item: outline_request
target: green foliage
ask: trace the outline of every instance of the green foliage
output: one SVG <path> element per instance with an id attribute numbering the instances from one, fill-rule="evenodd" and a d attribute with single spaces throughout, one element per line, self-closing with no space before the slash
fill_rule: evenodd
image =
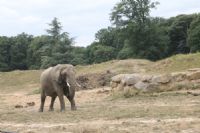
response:
<path id="1" fill-rule="evenodd" d="M 88 47 L 87 48 L 87 57 L 89 58 L 88 63 L 99 63 L 114 59 L 115 59 L 116 55 L 115 48 L 108 46 L 104 46 L 100 44 L 96 43 L 94 43 Z"/>
<path id="2" fill-rule="evenodd" d="M 123 59 L 134 58 L 134 56 L 135 56 L 133 51 L 130 49 L 129 43 L 130 42 L 126 41 L 123 48 L 118 52 L 117 58 L 119 59 Z"/>
<path id="3" fill-rule="evenodd" d="M 140 27 L 144 25 L 145 25 L 146 21 L 148 21 L 149 14 L 151 9 L 155 8 L 157 4 L 160 4 L 157 2 L 151 2 L 151 0 L 121 0 L 120 2 L 116 4 L 116 5 L 113 9 L 112 13 L 111 14 L 111 20 L 115 25 L 120 26 L 128 25 L 130 23 L 136 23 L 140 25 Z"/>
<path id="4" fill-rule="evenodd" d="M 40 37 L 35 37 L 30 44 L 28 49 L 28 53 L 27 57 L 29 69 L 39 69 L 41 67 L 42 63 L 42 59 L 46 57 L 45 56 L 51 55 L 51 50 L 49 46 L 51 42 L 50 41 L 50 37 L 48 36 L 38 36 Z"/>
<path id="5" fill-rule="evenodd" d="M 169 29 L 170 44 L 169 45 L 168 50 L 168 54 L 171 55 L 181 53 L 189 53 L 190 51 L 190 49 L 187 44 L 188 30 L 190 27 L 191 22 L 192 22 L 195 17 L 195 15 L 180 15 L 176 17 Z"/>
<path id="6" fill-rule="evenodd" d="M 22 33 L 17 36 L 13 38 L 12 38 L 14 45 L 11 46 L 11 50 L 10 53 L 11 57 L 10 62 L 10 67 L 12 70 L 15 69 L 24 70 L 28 69 L 27 62 L 27 50 L 29 46 L 31 41 L 32 41 L 32 36 L 30 35 L 28 35 L 24 33 Z"/>
<path id="7" fill-rule="evenodd" d="M 10 54 L 11 42 L 9 38 L 5 37 L 0 37 L 0 71 L 6 71 L 10 70 Z"/>
<path id="8" fill-rule="evenodd" d="M 49 23 L 50 29 L 48 29 L 46 30 L 49 35 L 52 36 L 52 42 L 53 40 L 55 44 L 58 40 L 59 40 L 62 28 L 61 24 L 56 17 L 51 21 L 53 22 Z"/>
<path id="9" fill-rule="evenodd" d="M 197 15 L 199 16 L 196 16 L 194 20 L 191 24 L 191 26 L 188 32 L 188 38 L 187 42 L 188 40 L 188 45 L 190 46 L 191 50 L 191 52 L 199 52 L 200 50 L 200 14 Z"/>
<path id="10" fill-rule="evenodd" d="M 72 58 L 70 60 L 70 64 L 77 65 L 83 65 L 87 64 L 88 60 L 86 56 L 86 52 L 87 52 L 86 48 L 82 47 L 73 47 L 72 50 L 71 54 Z"/>
<path id="11" fill-rule="evenodd" d="M 153 60 L 157 60 L 162 58 L 166 56 L 166 50 L 168 43 L 168 38 L 164 28 L 160 28 L 161 24 L 164 20 L 165 19 L 152 18 L 151 19 L 149 15 L 151 9 L 155 8 L 158 3 L 159 2 L 152 2 L 149 0 L 123 0 L 115 6 L 111 15 L 111 20 L 117 27 L 121 27 L 122 28 L 125 35 L 125 39 L 123 40 L 127 40 L 128 44 L 120 51 L 118 57 L 123 59 L 126 58 L 132 57 L 141 58 L 145 58 Z"/>
<path id="12" fill-rule="evenodd" d="M 125 39 L 124 34 L 122 30 L 123 29 L 118 28 L 108 27 L 109 28 L 100 29 L 95 35 L 96 41 L 100 44 L 104 46 L 109 46 L 114 48 L 119 51 L 120 50 L 123 48 L 124 40 Z"/>
<path id="13" fill-rule="evenodd" d="M 157 60 L 166 57 L 167 49 L 169 42 L 169 38 L 166 31 L 167 30 L 164 26 L 160 25 L 162 24 L 164 20 L 162 19 L 156 18 L 152 18 L 144 25 L 146 26 L 141 27 L 136 23 L 129 23 L 124 30 L 126 35 L 125 37 L 127 45 L 125 43 L 123 49 L 119 52 L 118 57 L 118 58 L 122 59 L 131 58 L 129 57 L 136 58 L 144 58 L 152 60 Z"/>
<path id="14" fill-rule="evenodd" d="M 21 70 L 25 70 L 28 68 L 27 63 L 27 50 L 31 41 L 32 41 L 32 36 L 24 33 L 22 33 L 15 37 L 9 37 L 11 38 L 5 37 L 1 37 L 0 40 L 0 71 L 7 71 L 17 69 Z"/>
<path id="15" fill-rule="evenodd" d="M 42 56 L 41 57 L 41 68 L 46 68 L 50 66 L 53 66 L 57 64 L 65 64 L 70 63 L 71 57 L 72 59 L 71 51 L 73 42 L 73 38 L 69 38 L 69 36 L 67 32 L 65 32 L 61 33 L 62 28 L 61 24 L 58 20 L 57 18 L 54 18 L 50 24 L 49 23 L 50 29 L 47 30 L 47 31 L 50 36 L 49 37 L 50 42 L 46 43 L 47 44 L 43 46 L 45 47 L 41 47 L 44 51 Z M 47 54 L 44 54 L 45 53 Z"/>

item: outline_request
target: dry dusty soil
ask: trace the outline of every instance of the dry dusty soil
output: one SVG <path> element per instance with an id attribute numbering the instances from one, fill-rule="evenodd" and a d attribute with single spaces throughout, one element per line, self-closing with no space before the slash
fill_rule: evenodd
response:
<path id="1" fill-rule="evenodd" d="M 10 93 L 12 92 L 1 93 L 0 98 L 0 130 L 16 133 L 65 133 L 69 132 L 76 133 L 196 133 L 200 132 L 200 96 L 193 96 L 184 91 L 152 94 L 143 94 L 135 96 L 131 98 L 124 98 L 119 95 L 112 95 L 109 88 L 99 88 L 101 89 L 79 91 L 76 94 L 77 111 L 71 111 L 70 108 L 69 103 L 66 98 L 66 111 L 63 113 L 59 112 L 59 102 L 57 98 L 54 112 L 48 112 L 48 106 L 50 102 L 50 98 L 47 98 L 45 105 L 45 110 L 42 114 L 38 112 L 40 98 L 40 94 L 30 94 L 25 91 Z"/>

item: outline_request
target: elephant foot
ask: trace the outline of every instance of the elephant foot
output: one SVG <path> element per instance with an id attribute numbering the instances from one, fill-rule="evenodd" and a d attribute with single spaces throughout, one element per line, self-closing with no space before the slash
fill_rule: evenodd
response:
<path id="1" fill-rule="evenodd" d="M 75 106 L 73 107 L 71 107 L 72 112 L 73 111 L 77 110 L 77 107 Z"/>
<path id="2" fill-rule="evenodd" d="M 65 112 L 65 109 L 61 109 L 60 112 Z"/>
<path id="3" fill-rule="evenodd" d="M 55 110 L 52 108 L 51 108 L 47 111 L 52 112 Z"/>
<path id="4" fill-rule="evenodd" d="M 43 109 L 39 109 L 38 112 L 43 112 Z"/>

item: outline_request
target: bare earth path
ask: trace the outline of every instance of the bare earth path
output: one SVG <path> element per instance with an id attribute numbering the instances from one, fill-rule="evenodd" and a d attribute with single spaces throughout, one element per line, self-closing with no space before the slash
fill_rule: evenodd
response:
<path id="1" fill-rule="evenodd" d="M 126 99 L 122 97 L 112 96 L 111 95 L 108 88 L 100 88 L 100 89 L 81 91 L 77 92 L 76 98 L 78 109 L 77 111 L 71 111 L 66 98 L 66 113 L 59 113 L 59 103 L 57 98 L 54 112 L 47 112 L 50 101 L 48 97 L 45 106 L 45 113 L 38 113 L 39 102 L 40 94 L 28 95 L 28 92 L 23 91 L 15 93 L 0 94 L 0 130 L 13 132 L 26 133 L 64 133 L 68 132 L 79 133 L 147 133 L 196 133 L 200 132 L 200 96 L 194 96 L 190 95 L 185 92 L 173 92 L 149 95 L 141 95 Z M 27 105 L 27 103 L 31 103 L 34 102 L 34 106 Z M 20 108 L 14 108 L 17 104 Z"/>

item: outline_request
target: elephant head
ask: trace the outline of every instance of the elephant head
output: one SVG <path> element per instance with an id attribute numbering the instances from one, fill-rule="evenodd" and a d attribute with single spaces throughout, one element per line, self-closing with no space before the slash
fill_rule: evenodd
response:
<path id="1" fill-rule="evenodd" d="M 62 65 L 57 65 L 56 69 L 55 78 L 56 81 L 59 85 L 64 86 L 68 86 L 69 90 L 69 96 L 74 96 L 75 90 L 76 90 L 80 88 L 80 86 L 76 81 L 74 67 L 72 65 L 64 64 Z"/>

